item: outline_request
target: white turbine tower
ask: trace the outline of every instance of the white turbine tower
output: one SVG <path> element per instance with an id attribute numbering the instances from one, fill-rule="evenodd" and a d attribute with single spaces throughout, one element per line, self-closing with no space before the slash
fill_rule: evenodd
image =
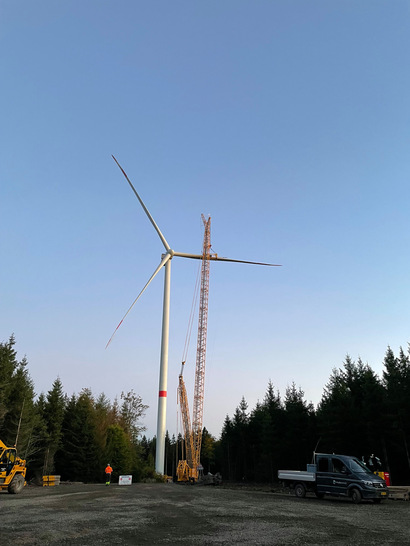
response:
<path id="1" fill-rule="evenodd" d="M 106 346 L 108 347 L 116 332 L 132 308 L 162 267 L 165 267 L 165 275 L 163 305 L 162 334 L 160 364 L 158 410 L 157 423 L 156 456 L 155 469 L 157 473 L 164 474 L 164 465 L 166 422 L 167 381 L 168 361 L 169 329 L 170 295 L 170 287 L 171 259 L 175 256 L 186 258 L 202 260 L 204 256 L 200 255 L 178 252 L 173 250 L 168 243 L 125 172 L 114 156 L 112 156 L 125 177 L 162 242 L 165 248 L 165 254 L 162 254 L 160 263 L 146 284 L 133 302 L 116 328 Z M 215 261 L 220 261 L 252 264 L 270 266 L 278 266 L 278 264 L 272 264 L 231 259 L 218 257 L 216 254 L 210 254 L 209 259 Z"/>

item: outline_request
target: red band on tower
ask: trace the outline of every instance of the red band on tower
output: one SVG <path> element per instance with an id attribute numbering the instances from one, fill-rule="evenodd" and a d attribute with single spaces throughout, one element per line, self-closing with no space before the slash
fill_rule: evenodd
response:
<path id="1" fill-rule="evenodd" d="M 159 391 L 159 397 L 167 397 L 167 391 Z"/>

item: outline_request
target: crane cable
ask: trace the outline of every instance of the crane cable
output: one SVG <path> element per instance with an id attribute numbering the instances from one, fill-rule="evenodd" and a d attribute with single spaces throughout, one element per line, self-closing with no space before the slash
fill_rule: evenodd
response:
<path id="1" fill-rule="evenodd" d="M 201 261 L 198 266 L 198 269 L 196 281 L 190 314 L 187 331 L 184 348 L 182 358 L 182 362 L 185 363 L 187 358 L 192 330 L 194 318 L 194 312 L 197 304 L 199 292 L 200 279 L 201 265 Z"/>
<path id="2" fill-rule="evenodd" d="M 181 433 L 181 459 L 179 459 L 179 429 L 183 430 L 182 419 L 182 415 L 179 414 L 178 409 L 178 388 L 177 390 L 177 415 L 176 422 L 177 420 L 176 441 L 176 461 L 180 460 L 184 460 L 184 441 Z M 178 461 L 176 464 L 178 465 Z"/>
<path id="3" fill-rule="evenodd" d="M 188 324 L 187 331 L 183 353 L 182 358 L 182 362 L 185 363 L 187 358 L 192 330 L 194 318 L 194 312 L 197 305 L 199 290 L 200 281 L 201 263 L 198 267 L 197 275 L 194 292 Z M 179 388 L 177 388 L 177 430 L 177 438 L 176 445 L 178 454 L 178 442 L 179 430 L 183 431 L 182 420 L 182 414 L 178 413 L 179 397 Z M 181 441 L 181 448 L 182 451 L 181 456 L 181 460 L 185 460 L 184 451 L 184 441 Z"/>

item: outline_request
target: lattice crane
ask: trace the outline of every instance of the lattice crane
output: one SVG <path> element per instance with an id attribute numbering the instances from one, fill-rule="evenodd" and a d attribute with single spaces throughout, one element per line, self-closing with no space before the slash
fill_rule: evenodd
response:
<path id="1" fill-rule="evenodd" d="M 201 272 L 198 330 L 195 376 L 192 427 L 191 425 L 187 393 L 183 378 L 183 371 L 185 362 L 182 363 L 181 372 L 179 376 L 178 395 L 182 418 L 184 433 L 186 453 L 186 460 L 179 460 L 177 470 L 177 481 L 196 481 L 199 475 L 200 457 L 202 437 L 205 373 L 208 308 L 210 262 L 211 256 L 210 227 L 211 217 L 206 218 L 202 215 L 205 230 L 204 235 Z"/>

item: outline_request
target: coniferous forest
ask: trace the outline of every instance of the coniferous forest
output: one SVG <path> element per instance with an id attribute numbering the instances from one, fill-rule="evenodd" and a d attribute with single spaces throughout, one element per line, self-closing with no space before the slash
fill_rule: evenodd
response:
<path id="1" fill-rule="evenodd" d="M 384 356 L 382 377 L 378 376 L 369 365 L 348 356 L 338 369 L 333 369 L 316 408 L 305 400 L 303 391 L 292 382 L 282 397 L 270 380 L 256 407 L 249 408 L 244 396 L 232 416 L 226 416 L 220 437 L 216 438 L 203 429 L 201 461 L 205 472 L 221 472 L 224 481 L 275 482 L 278 468 L 304 470 L 314 451 L 355 455 L 360 458 L 375 454 L 381 459 L 384 471 L 390 472 L 392 484 L 410 484 L 410 356 L 401 347 L 397 356 L 389 346 Z M 13 336 L 6 342 L 0 343 L 0 439 L 8 446 L 16 444 L 19 454 L 28 461 L 27 479 L 38 480 L 42 475 L 59 474 L 62 480 L 89 482 L 103 481 L 105 463 L 110 462 L 114 469 L 114 478 L 120 474 L 132 474 L 134 481 L 159 478 L 154 471 L 155 439 L 148 439 L 144 434 L 143 418 L 147 408 L 140 396 L 132 390 L 111 401 L 103 394 L 95 395 L 88 387 L 69 397 L 65 394 L 60 379 L 56 378 L 47 393 L 36 394 L 27 359 L 18 360 Z M 165 474 L 174 476 L 177 463 L 182 454 L 182 438 L 166 435 Z"/>

